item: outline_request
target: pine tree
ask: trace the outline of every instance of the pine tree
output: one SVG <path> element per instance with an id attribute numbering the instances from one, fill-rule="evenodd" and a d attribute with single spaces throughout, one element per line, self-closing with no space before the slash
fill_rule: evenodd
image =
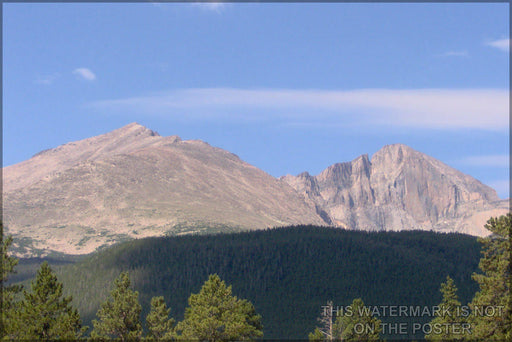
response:
<path id="1" fill-rule="evenodd" d="M 511 294 L 512 268 L 510 258 L 511 254 L 512 214 L 509 213 L 505 216 L 490 219 L 485 226 L 492 234 L 488 237 L 478 239 L 482 244 L 482 257 L 479 264 L 481 274 L 473 273 L 473 279 L 480 285 L 480 291 L 476 293 L 470 305 L 472 312 L 470 319 L 472 334 L 472 338 L 485 339 L 512 340 L 512 315 Z"/>
<path id="2" fill-rule="evenodd" d="M 350 310 L 348 309 L 341 315 L 338 316 L 333 327 L 334 338 L 343 340 L 344 341 L 376 341 L 380 339 L 380 333 L 382 330 L 380 320 L 372 316 L 368 308 L 364 306 L 363 300 L 357 297 L 350 306 Z"/>
<path id="3" fill-rule="evenodd" d="M 8 252 L 13 240 L 11 236 L 4 238 L 3 227 L 3 223 L 0 216 L 0 293 L 1 297 L 0 302 L 0 339 L 6 335 L 11 336 L 18 331 L 16 324 L 18 315 L 15 311 L 15 304 L 14 297 L 21 291 L 22 287 L 20 286 L 12 285 L 6 286 L 10 274 L 14 274 L 15 272 L 14 268 L 18 263 L 18 259 L 9 255 Z"/>
<path id="4" fill-rule="evenodd" d="M 324 335 L 321 330 L 317 327 L 312 333 L 309 333 L 308 338 L 309 341 L 314 342 L 318 342 L 326 340 Z"/>
<path id="5" fill-rule="evenodd" d="M 437 313 L 435 318 L 430 323 L 431 332 L 425 336 L 425 339 L 434 341 L 455 340 L 460 340 L 469 337 L 466 333 L 468 329 L 468 325 L 462 311 L 461 304 L 458 300 L 457 289 L 452 278 L 448 276 L 446 282 L 441 284 L 441 288 L 440 290 L 443 295 L 442 301 L 439 305 L 440 310 Z"/>
<path id="6" fill-rule="evenodd" d="M 209 275 L 209 279 L 204 284 L 198 294 L 192 294 L 188 299 L 189 307 L 186 308 L 184 320 L 177 325 L 177 329 L 181 334 L 180 338 L 207 341 L 224 341 L 245 340 L 263 336 L 262 332 L 261 317 L 256 314 L 254 306 L 246 300 L 239 299 L 232 295 L 231 286 L 226 286 L 225 282 L 220 279 L 218 275 Z"/>
<path id="7" fill-rule="evenodd" d="M 160 296 L 161 297 L 153 297 L 151 300 L 151 306 L 150 313 L 147 315 L 146 320 L 147 326 L 149 331 L 148 338 L 152 339 L 157 340 L 164 338 L 167 340 L 175 338 L 173 328 L 175 321 L 173 318 L 168 318 L 171 310 L 167 308 L 164 297 Z"/>
<path id="8" fill-rule="evenodd" d="M 17 338 L 28 340 L 55 340 L 57 339 L 70 340 L 79 338 L 87 328 L 82 328 L 79 314 L 77 310 L 72 308 L 71 304 L 72 297 L 62 297 L 63 287 L 46 261 L 41 266 L 37 274 L 35 279 L 31 284 L 31 292 L 23 291 L 24 297 L 20 304 L 19 311 L 18 330 Z"/>
<path id="9" fill-rule="evenodd" d="M 91 337 L 97 339 L 119 338 L 121 341 L 136 340 L 140 339 L 142 332 L 142 328 L 140 320 L 140 316 L 142 308 L 138 300 L 138 292 L 130 289 L 130 280 L 128 272 L 122 272 L 118 278 L 114 281 L 114 285 L 110 295 L 111 299 L 102 303 L 100 308 L 97 313 L 98 320 L 93 320 L 94 329 L 91 333 Z"/>

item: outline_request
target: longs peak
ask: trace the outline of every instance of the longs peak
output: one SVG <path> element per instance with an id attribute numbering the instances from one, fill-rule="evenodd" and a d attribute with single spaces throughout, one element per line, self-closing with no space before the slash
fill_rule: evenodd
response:
<path id="1" fill-rule="evenodd" d="M 304 196 L 305 201 L 322 209 L 334 224 L 345 228 L 367 230 L 392 230 L 415 229 L 462 232 L 474 235 L 487 235 L 483 226 L 488 217 L 509 211 L 507 201 L 501 201 L 494 190 L 475 179 L 456 170 L 436 159 L 402 144 L 386 145 L 369 159 L 367 153 L 349 162 L 339 163 L 330 166 L 315 177 L 303 172 L 297 176 L 286 176 L 281 178 Z"/>

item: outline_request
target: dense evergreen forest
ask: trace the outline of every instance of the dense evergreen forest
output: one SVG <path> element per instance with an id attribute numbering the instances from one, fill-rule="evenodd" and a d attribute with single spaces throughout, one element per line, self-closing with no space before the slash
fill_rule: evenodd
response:
<path id="1" fill-rule="evenodd" d="M 94 254 L 74 264 L 55 266 L 59 280 L 64 283 L 64 294 L 73 295 L 73 305 L 78 308 L 84 324 L 90 326 L 102 302 L 106 300 L 115 278 L 123 271 L 128 271 L 135 290 L 139 291 L 143 317 L 149 312 L 151 297 L 163 295 L 174 319 L 182 320 L 190 293 L 197 293 L 210 274 L 217 274 L 232 287 L 233 294 L 250 301 L 262 318 L 264 338 L 304 339 L 318 324 L 317 318 L 328 301 L 332 301 L 335 306 L 347 306 L 356 298 L 362 298 L 367 306 L 399 305 L 428 306 L 438 305 L 441 300 L 440 284 L 450 276 L 458 289 L 459 300 L 464 304 L 471 300 L 479 286 L 471 279 L 471 274 L 477 271 L 481 248 L 476 238 L 462 234 L 442 234 L 422 231 L 374 232 L 351 231 L 332 228 L 308 226 L 295 226 L 268 230 L 214 235 L 149 238 L 126 242 Z M 385 323 L 395 320 L 408 321 L 405 317 L 379 317 Z M 414 317 L 415 322 L 428 323 L 433 317 Z M 420 330 L 416 335 L 403 337 L 424 338 Z"/>

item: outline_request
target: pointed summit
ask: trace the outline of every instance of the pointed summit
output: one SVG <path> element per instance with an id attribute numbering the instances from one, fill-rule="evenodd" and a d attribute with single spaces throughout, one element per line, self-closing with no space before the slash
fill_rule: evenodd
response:
<path id="1" fill-rule="evenodd" d="M 18 188 L 22 188 L 35 183 L 46 177 L 63 171 L 78 164 L 103 159 L 115 155 L 130 153 L 151 145 L 156 144 L 165 139 L 156 132 L 149 129 L 135 122 L 107 133 L 78 141 L 66 143 L 57 147 L 42 151 L 36 154 L 30 159 L 20 163 L 5 168 L 3 182 L 5 192 Z M 172 137 L 176 141 L 180 141 L 179 137 Z"/>
<path id="2" fill-rule="evenodd" d="M 132 123 L 126 125 L 122 127 L 111 132 L 110 133 L 110 134 L 117 135 L 122 135 L 145 136 L 160 136 L 157 132 L 150 129 L 136 122 L 132 122 Z"/>

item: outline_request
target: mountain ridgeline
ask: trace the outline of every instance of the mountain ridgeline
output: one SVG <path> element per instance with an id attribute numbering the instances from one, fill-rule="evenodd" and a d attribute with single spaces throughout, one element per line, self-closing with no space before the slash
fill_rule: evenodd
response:
<path id="1" fill-rule="evenodd" d="M 480 254 L 480 245 L 475 237 L 456 233 L 443 234 L 423 231 L 381 232 L 354 231 L 315 226 L 296 226 L 238 233 L 210 235 L 190 235 L 175 237 L 148 238 L 122 243 L 91 255 L 73 265 L 56 267 L 67 294 L 73 295 L 74 302 L 86 324 L 90 325 L 102 301 L 106 299 L 113 280 L 123 271 L 129 271 L 134 289 L 139 291 L 145 317 L 152 297 L 163 295 L 173 317 L 181 321 L 190 293 L 197 293 L 208 276 L 215 273 L 232 286 L 234 295 L 251 301 L 261 316 L 264 327 L 264 339 L 304 339 L 315 327 L 323 306 L 330 300 L 337 306 L 347 306 L 356 298 L 362 298 L 367 305 L 376 306 L 393 305 L 431 307 L 438 304 L 441 298 L 438 285 L 449 275 L 459 288 L 459 297 L 464 305 L 472 298 L 478 287 L 470 275 L 477 270 Z M 384 322 L 429 322 L 433 317 L 425 315 L 420 317 L 379 317 Z M 422 331 L 401 335 L 392 338 L 423 338 Z"/>
<path id="2" fill-rule="evenodd" d="M 489 217 L 502 215 L 508 211 L 508 201 L 500 201 L 494 190 L 431 157 L 400 144 L 386 146 L 374 154 L 371 161 L 366 154 L 351 162 L 334 164 L 315 177 L 303 172 L 297 176 L 285 176 L 278 179 L 243 161 L 236 155 L 198 140 L 185 141 L 176 136 L 165 137 L 135 122 L 114 131 L 40 152 L 30 159 L 3 169 L 4 221 L 6 232 L 14 237 L 13 250 L 16 255 L 28 257 L 62 254 L 87 254 L 115 243 L 137 238 L 198 233 L 234 232 L 297 224 L 330 225 L 343 228 L 369 231 L 414 229 L 466 233 L 482 237 L 487 232 L 482 227 Z"/>

